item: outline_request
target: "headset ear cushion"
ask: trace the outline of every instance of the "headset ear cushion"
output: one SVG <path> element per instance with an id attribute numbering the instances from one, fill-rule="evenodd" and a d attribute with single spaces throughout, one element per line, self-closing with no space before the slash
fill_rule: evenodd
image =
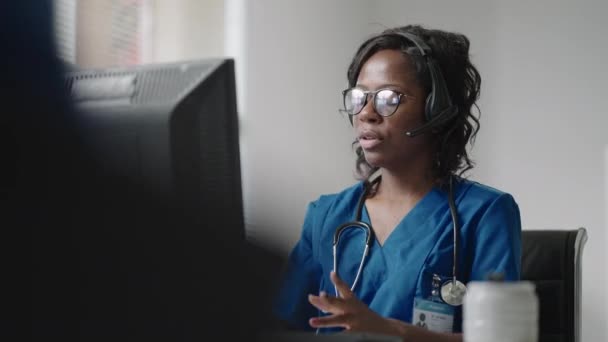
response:
<path id="1" fill-rule="evenodd" d="M 432 88 L 427 98 L 426 105 L 426 116 L 427 120 L 431 120 L 436 116 L 452 107 L 452 103 L 447 86 L 442 74 L 441 69 L 434 59 L 429 58 L 427 61 L 428 68 L 431 76 Z"/>

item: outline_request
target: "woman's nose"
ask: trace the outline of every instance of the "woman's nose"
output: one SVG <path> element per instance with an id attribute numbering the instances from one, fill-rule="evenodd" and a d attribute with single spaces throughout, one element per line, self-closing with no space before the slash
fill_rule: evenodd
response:
<path id="1" fill-rule="evenodd" d="M 362 122 L 376 122 L 381 120 L 382 118 L 376 111 L 373 105 L 373 99 L 369 98 L 362 110 L 361 111 L 358 115 L 356 115 L 358 120 Z"/>

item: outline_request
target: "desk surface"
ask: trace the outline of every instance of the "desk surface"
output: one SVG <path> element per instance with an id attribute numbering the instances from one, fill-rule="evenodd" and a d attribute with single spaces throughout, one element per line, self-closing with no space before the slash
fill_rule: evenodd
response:
<path id="1" fill-rule="evenodd" d="M 313 333 L 305 332 L 274 332 L 272 333 L 268 333 L 264 335 L 264 340 L 274 342 L 302 342 L 306 341 L 323 342 L 402 342 L 400 338 L 391 336 L 363 333 L 344 333 L 322 334 L 317 335 Z"/>

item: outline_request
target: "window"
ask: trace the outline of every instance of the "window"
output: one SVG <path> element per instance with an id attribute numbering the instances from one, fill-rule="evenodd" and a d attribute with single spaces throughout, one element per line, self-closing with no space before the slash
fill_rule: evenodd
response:
<path id="1" fill-rule="evenodd" d="M 65 0 L 54 0 L 55 18 L 55 33 L 57 40 L 57 47 L 59 56 L 68 62 L 83 67 L 103 67 L 141 64 L 144 48 L 144 34 L 146 30 L 146 16 L 149 12 L 147 8 L 151 2 L 146 0 L 91 0 L 87 1 Z"/>

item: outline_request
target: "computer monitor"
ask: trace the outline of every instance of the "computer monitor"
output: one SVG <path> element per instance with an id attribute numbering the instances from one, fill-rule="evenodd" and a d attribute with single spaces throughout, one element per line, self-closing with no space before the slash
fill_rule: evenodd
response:
<path id="1" fill-rule="evenodd" d="M 234 60 L 227 58 L 99 69 L 73 70 L 66 72 L 66 87 L 74 105 L 78 130 L 89 154 L 110 173 L 122 176 L 153 194 L 177 204 L 190 221 L 201 227 L 221 223 L 221 227 L 208 227 L 221 230 L 221 235 L 227 239 L 245 239 L 241 177 L 238 120 L 236 98 Z"/>

